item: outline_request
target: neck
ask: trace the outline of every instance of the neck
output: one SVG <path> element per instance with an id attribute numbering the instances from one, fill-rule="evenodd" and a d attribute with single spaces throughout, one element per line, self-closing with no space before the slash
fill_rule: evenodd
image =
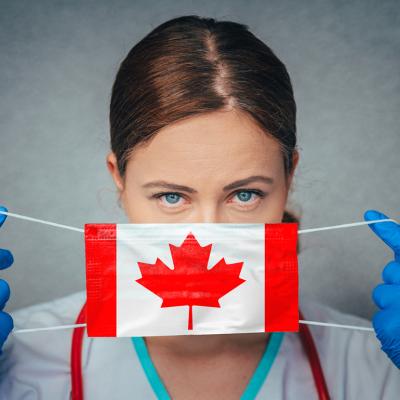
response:
<path id="1" fill-rule="evenodd" d="M 164 336 L 157 336 L 145 337 L 146 344 L 160 351 L 173 354 L 177 356 L 193 357 L 194 356 L 203 356 L 208 357 L 211 355 L 220 354 L 227 351 L 239 351 L 245 349 L 265 346 L 266 342 L 269 337 L 269 333 L 261 332 L 258 333 L 224 334 L 192 335 Z"/>

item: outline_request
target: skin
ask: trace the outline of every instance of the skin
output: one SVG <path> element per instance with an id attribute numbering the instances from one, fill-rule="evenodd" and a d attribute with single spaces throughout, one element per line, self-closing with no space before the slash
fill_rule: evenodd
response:
<path id="1" fill-rule="evenodd" d="M 221 223 L 272 223 L 281 222 L 293 176 L 299 157 L 296 151 L 293 158 L 294 167 L 291 176 L 285 177 L 283 156 L 277 141 L 264 133 L 246 113 L 233 109 L 226 109 L 191 117 L 164 127 L 149 142 L 136 146 L 128 161 L 125 175 L 123 179 L 118 172 L 115 154 L 111 151 L 107 156 L 107 166 L 116 186 L 121 203 L 130 223 L 191 223 L 198 222 Z M 172 398 L 177 400 L 206 399 L 239 399 L 264 352 L 269 337 L 269 333 L 249 333 L 245 334 L 225 334 L 186 336 L 157 336 L 145 338 L 153 363 Z M 252 176 L 266 176 L 273 179 L 272 183 L 258 180 L 223 191 L 223 187 L 235 181 L 244 179 Z M 147 183 L 160 180 L 193 188 L 193 192 L 164 186 L 144 187 Z M 251 189 L 262 193 L 251 193 Z"/>

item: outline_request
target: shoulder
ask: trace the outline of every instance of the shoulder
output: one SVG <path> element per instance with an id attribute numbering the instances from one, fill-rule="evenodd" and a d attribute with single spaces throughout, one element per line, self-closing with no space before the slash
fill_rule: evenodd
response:
<path id="1" fill-rule="evenodd" d="M 41 327 L 65 324 L 73 324 L 81 308 L 86 300 L 86 295 L 85 291 L 80 291 L 51 301 L 39 303 L 10 312 L 13 318 L 15 329 L 20 329 Z"/>
<path id="2" fill-rule="evenodd" d="M 11 333 L 3 347 L 3 353 L 0 357 L 0 398 L 20 399 L 24 398 L 35 399 L 69 399 L 71 387 L 70 382 L 71 373 L 70 362 L 72 329 L 55 330 L 20 333 Z M 82 365 L 85 378 L 85 392 L 88 398 L 103 399 L 116 398 L 125 398 L 124 393 L 140 393 L 140 398 L 153 399 L 153 395 L 130 338 L 111 338 L 107 337 L 89 338 L 85 333 L 82 351 Z M 10 313 L 13 317 L 15 330 L 74 324 L 77 316 L 86 300 L 86 293 L 83 291 L 50 301 L 22 308 Z M 116 397 L 115 390 L 116 381 L 122 397 Z"/>
<path id="3" fill-rule="evenodd" d="M 332 391 L 339 390 L 334 398 L 356 398 L 373 399 L 377 398 L 384 399 L 391 399 L 396 397 L 400 391 L 400 371 L 381 349 L 380 343 L 376 336 L 374 331 L 366 331 L 343 328 L 308 325 L 314 339 L 320 358 L 321 363 L 329 386 Z M 346 313 L 323 304 L 307 299 L 302 298 L 299 303 L 305 320 L 327 322 L 338 324 L 368 327 L 372 327 L 371 322 L 364 318 Z M 342 397 L 345 392 L 346 396 Z"/>
<path id="4" fill-rule="evenodd" d="M 69 394 L 66 384 L 69 378 L 70 365 L 69 361 L 71 337 L 71 329 L 66 329 L 51 331 L 46 331 L 19 333 L 14 331 L 21 329 L 38 328 L 69 324 L 74 324 L 76 317 L 84 303 L 86 298 L 85 292 L 81 291 L 52 301 L 40 303 L 10 312 L 14 322 L 14 328 L 7 339 L 3 347 L 3 352 L 0 357 L 0 399 L 7 394 L 7 398 L 21 398 L 29 393 L 30 398 L 39 398 L 43 387 L 51 387 L 56 398 L 67 398 Z M 35 377 L 40 376 L 39 382 Z"/>

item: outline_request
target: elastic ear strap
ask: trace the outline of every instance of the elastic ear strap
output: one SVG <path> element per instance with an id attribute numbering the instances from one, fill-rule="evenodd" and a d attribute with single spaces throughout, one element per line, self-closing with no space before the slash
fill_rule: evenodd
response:
<path id="1" fill-rule="evenodd" d="M 392 219 L 382 219 L 380 220 L 365 221 L 359 222 L 330 226 L 326 227 L 314 228 L 308 229 L 298 230 L 298 234 L 305 233 L 309 233 L 319 231 L 335 229 L 340 229 L 345 228 L 370 224 L 374 223 L 391 222 L 399 223 L 396 220 Z"/>
<path id="2" fill-rule="evenodd" d="M 299 320 L 299 323 L 303 324 L 323 326 L 330 327 L 342 328 L 355 330 L 368 331 L 374 332 L 374 328 L 359 326 L 351 325 L 347 325 L 332 323 L 304 320 Z M 42 331 L 56 330 L 65 329 L 69 329 L 77 327 L 84 327 L 87 325 L 83 323 L 83 324 L 64 325 L 47 327 L 37 328 L 22 329 L 12 330 L 12 333 L 24 333 Z"/>
<path id="3" fill-rule="evenodd" d="M 330 226 L 326 227 L 314 228 L 298 230 L 298 234 L 307 233 L 326 230 L 346 228 L 350 227 L 363 225 L 375 223 L 389 222 L 393 222 L 398 223 L 395 219 L 382 219 L 380 220 L 365 221 L 359 222 Z M 57 227 L 70 230 L 76 231 L 84 233 L 84 229 L 79 228 L 47 221 L 26 216 L 18 214 L 8 212 L 0 210 L 0 214 L 4 214 L 10 216 L 22 219 L 40 223 Z"/>

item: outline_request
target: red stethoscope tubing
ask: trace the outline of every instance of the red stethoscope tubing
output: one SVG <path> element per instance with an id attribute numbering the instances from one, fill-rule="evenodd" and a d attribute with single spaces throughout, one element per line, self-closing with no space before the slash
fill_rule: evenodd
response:
<path id="1" fill-rule="evenodd" d="M 82 352 L 83 338 L 85 330 L 85 327 L 81 327 L 77 328 L 74 328 L 72 337 L 70 358 L 71 374 L 71 400 L 84 400 L 83 390 L 82 369 Z M 81 324 L 86 322 L 86 302 L 82 308 L 76 320 L 76 324 Z"/>
<path id="2" fill-rule="evenodd" d="M 303 347 L 304 351 L 306 352 L 311 369 L 319 400 L 329 400 L 330 397 L 327 386 L 316 346 L 311 333 L 307 325 L 301 323 L 299 327 L 299 332 Z M 299 316 L 301 320 L 305 320 L 305 319 L 301 311 L 299 309 Z"/>
<path id="3" fill-rule="evenodd" d="M 301 324 L 299 328 L 299 332 L 303 347 L 306 353 L 311 369 L 319 400 L 329 400 L 330 398 L 327 386 L 315 344 L 310 331 L 307 325 Z M 72 387 L 71 394 L 71 400 L 84 400 L 82 373 L 82 346 L 85 327 L 74 328 L 72 337 L 70 361 L 71 369 L 71 383 Z M 84 304 L 76 320 L 76 324 L 81 324 L 86 322 L 86 304 Z M 299 309 L 299 315 L 300 319 L 304 320 L 304 316 Z"/>

